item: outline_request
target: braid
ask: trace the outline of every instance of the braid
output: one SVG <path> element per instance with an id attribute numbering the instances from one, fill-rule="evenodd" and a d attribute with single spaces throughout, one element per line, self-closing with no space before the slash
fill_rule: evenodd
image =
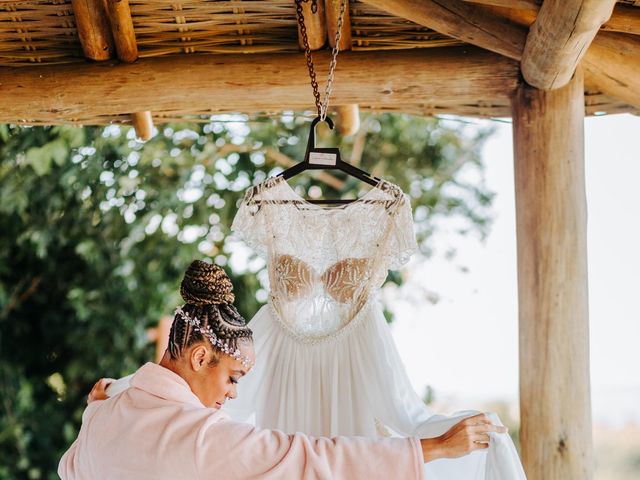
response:
<path id="1" fill-rule="evenodd" d="M 242 341 L 252 341 L 252 331 L 248 327 L 245 320 L 233 305 L 234 296 L 232 292 L 232 283 L 222 268 L 208 263 L 195 260 L 188 268 L 182 281 L 180 291 L 186 303 L 182 308 L 183 312 L 198 320 L 203 329 L 209 328 L 218 338 L 227 344 L 230 349 L 236 350 Z M 189 323 L 184 321 L 182 314 L 177 313 L 175 317 L 171 328 L 168 349 L 172 359 L 176 359 L 188 348 L 195 343 L 205 340 L 203 335 Z M 214 346 L 214 350 L 221 350 Z"/>
<path id="2" fill-rule="evenodd" d="M 174 317 L 174 321 L 172 323 L 170 331 L 168 348 L 171 358 L 175 359 L 179 357 L 181 350 L 178 344 L 183 342 L 181 339 L 184 334 L 184 323 L 176 321 Z"/>

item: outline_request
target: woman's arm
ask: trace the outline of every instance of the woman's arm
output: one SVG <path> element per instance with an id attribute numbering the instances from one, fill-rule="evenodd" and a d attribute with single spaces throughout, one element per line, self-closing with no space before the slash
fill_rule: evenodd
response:
<path id="1" fill-rule="evenodd" d="M 441 436 L 432 439 L 392 438 L 338 437 L 332 438 L 312 437 L 299 433 L 288 435 L 280 431 L 255 428 L 247 424 L 227 420 L 208 423 L 199 436 L 203 448 L 195 459 L 205 478 L 223 470 L 227 479 L 309 478 L 392 478 L 423 479 L 423 463 L 442 458 L 453 458 L 465 455 L 474 450 L 488 448 L 489 432 L 507 432 L 505 427 L 492 425 L 486 415 L 480 414 L 462 420 Z"/>

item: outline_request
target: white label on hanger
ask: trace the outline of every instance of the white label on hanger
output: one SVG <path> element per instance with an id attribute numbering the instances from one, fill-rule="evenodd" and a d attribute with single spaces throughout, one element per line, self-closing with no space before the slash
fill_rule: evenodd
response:
<path id="1" fill-rule="evenodd" d="M 327 165 L 336 166 L 337 158 L 336 154 L 332 153 L 310 152 L 309 157 L 309 163 L 319 165 Z"/>

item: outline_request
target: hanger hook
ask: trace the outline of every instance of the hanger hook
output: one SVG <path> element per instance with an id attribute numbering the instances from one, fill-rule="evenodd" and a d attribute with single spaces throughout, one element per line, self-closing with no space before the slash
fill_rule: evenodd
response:
<path id="1" fill-rule="evenodd" d="M 329 127 L 332 131 L 334 128 L 334 124 L 330 117 L 326 116 L 324 119 L 320 116 L 317 116 L 312 122 L 311 124 L 307 146 L 307 156 L 310 149 L 316 147 L 316 136 L 315 131 L 317 124 L 324 121 Z"/>

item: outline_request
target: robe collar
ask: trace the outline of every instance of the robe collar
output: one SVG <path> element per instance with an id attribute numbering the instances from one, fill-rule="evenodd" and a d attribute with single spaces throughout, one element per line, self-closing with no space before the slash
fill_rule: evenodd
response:
<path id="1" fill-rule="evenodd" d="M 171 401 L 189 404 L 200 407 L 205 407 L 198 398 L 191 390 L 187 382 L 177 374 L 170 370 L 160 365 L 154 363 L 148 362 L 138 369 L 131 380 L 131 386 L 145 391 L 155 396 Z"/>

